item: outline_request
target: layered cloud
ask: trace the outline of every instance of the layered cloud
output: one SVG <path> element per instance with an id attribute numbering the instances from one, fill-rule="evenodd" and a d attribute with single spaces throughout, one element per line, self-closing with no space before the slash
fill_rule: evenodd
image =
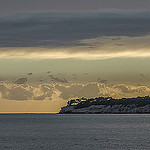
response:
<path id="1" fill-rule="evenodd" d="M 27 84 L 17 85 L 19 84 L 13 84 L 2 82 L 1 81 L 0 86 L 1 99 L 16 100 L 42 100 L 46 99 L 46 98 L 50 100 L 52 99 L 52 95 L 55 90 L 53 90 L 53 85 L 46 84 L 42 84 L 37 87 L 31 86 L 30 86 Z"/>
<path id="2" fill-rule="evenodd" d="M 150 34 L 150 11 L 146 10 L 136 10 L 132 11 L 116 10 L 111 10 L 108 9 L 100 11 L 82 12 L 43 12 L 19 14 L 8 16 L 0 16 L 0 57 L 34 58 L 51 59 L 73 58 L 88 59 L 104 59 L 120 57 L 150 57 L 149 47 L 150 47 L 149 41 L 150 39 L 149 32 Z"/>
<path id="3" fill-rule="evenodd" d="M 86 84 L 73 84 L 69 86 L 66 86 L 58 84 L 54 87 L 57 89 L 61 92 L 60 97 L 67 100 L 68 99 L 73 98 L 86 97 L 90 98 L 91 97 L 95 97 L 99 95 L 99 91 L 98 84 L 96 83 L 90 83 Z"/>
<path id="4" fill-rule="evenodd" d="M 149 88 L 146 86 L 136 86 L 124 84 L 117 84 L 112 86 L 108 86 L 101 84 L 100 86 L 100 90 L 99 95 L 104 96 L 110 96 L 116 98 L 122 98 L 126 97 L 124 98 L 130 97 L 145 96 L 150 95 L 150 88 Z"/>
<path id="5" fill-rule="evenodd" d="M 0 29 L 1 33 L 0 38 L 1 39 L 0 44 L 1 47 L 23 47 L 27 46 L 27 47 L 50 46 L 65 46 L 78 44 L 78 40 L 93 38 L 97 37 L 112 36 L 140 36 L 147 35 L 150 31 L 149 21 L 150 15 L 150 11 L 134 11 L 112 10 L 102 10 L 104 11 L 81 12 L 40 12 L 34 13 L 18 14 L 10 16 L 5 16 L 0 18 Z"/>
<path id="6" fill-rule="evenodd" d="M 106 8 L 111 8 L 133 9 L 137 9 L 150 8 L 150 4 L 149 0 L 125 0 L 127 1 L 121 0 L 75 0 L 77 1 L 71 0 L 20 0 L 22 1 L 16 0 L 12 0 L 14 1 L 8 0 L 1 0 L 0 3 L 0 13 L 8 14 L 11 13 L 28 11 L 32 11 L 49 10 L 94 10 Z"/>
<path id="7" fill-rule="evenodd" d="M 71 58 L 76 59 L 96 60 L 100 59 L 121 58 L 149 58 L 150 56 L 150 50 L 149 52 L 150 45 L 149 40 L 150 42 L 150 36 L 138 37 L 126 37 L 122 36 L 115 38 L 117 37 L 111 36 L 112 37 L 95 38 L 91 39 L 81 40 L 80 43 L 81 45 L 77 46 L 70 46 L 64 47 L 62 46 L 53 48 L 47 47 L 27 47 L 21 48 L 17 47 L 13 47 L 7 48 L 9 47 L 4 47 L 0 48 L 0 58 L 18 58 L 39 59 L 67 59 Z"/>
<path id="8" fill-rule="evenodd" d="M 101 83 L 92 82 L 90 83 L 74 83 L 65 85 L 63 84 L 41 84 L 36 86 L 32 85 L 24 84 L 20 85 L 16 84 L 1 82 L 0 85 L 0 93 L 1 99 L 10 100 L 54 100 L 56 94 L 58 98 L 64 99 L 62 100 L 67 100 L 75 98 L 83 98 L 81 97 L 92 98 L 102 96 L 106 97 L 109 96 L 116 98 L 129 97 L 134 97 L 141 96 L 150 95 L 150 88 L 146 86 L 136 86 L 124 84 L 116 84 L 111 86 Z"/>

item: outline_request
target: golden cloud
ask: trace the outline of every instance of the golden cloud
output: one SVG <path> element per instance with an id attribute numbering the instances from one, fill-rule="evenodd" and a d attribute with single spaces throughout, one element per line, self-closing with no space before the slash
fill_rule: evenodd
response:
<path id="1" fill-rule="evenodd" d="M 0 48 L 0 58 L 14 58 L 41 59 L 67 59 L 71 58 L 78 59 L 87 59 L 96 60 L 100 59 L 121 58 L 141 58 L 150 57 L 150 45 L 149 40 L 150 42 L 150 36 L 138 37 L 129 37 L 122 36 L 118 37 L 104 37 L 91 39 L 87 39 L 79 41 L 80 45 L 82 46 L 75 46 L 77 45 L 72 46 L 62 47 L 52 47 L 10 47 Z"/>

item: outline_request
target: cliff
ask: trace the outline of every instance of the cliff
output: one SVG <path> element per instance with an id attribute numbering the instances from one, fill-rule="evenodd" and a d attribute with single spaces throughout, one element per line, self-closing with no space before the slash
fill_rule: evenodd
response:
<path id="1" fill-rule="evenodd" d="M 75 114 L 123 114 L 142 113 L 150 113 L 150 99 L 149 95 L 144 97 L 130 98 L 114 99 L 110 97 L 101 97 L 89 99 L 84 98 L 72 100 L 68 101 L 68 102 L 67 106 L 61 108 L 60 112 L 58 113 L 63 114 L 68 114 L 66 113 Z"/>

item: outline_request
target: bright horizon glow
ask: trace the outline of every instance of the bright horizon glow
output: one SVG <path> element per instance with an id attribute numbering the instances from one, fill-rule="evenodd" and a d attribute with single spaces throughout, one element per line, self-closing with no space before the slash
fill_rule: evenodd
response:
<path id="1" fill-rule="evenodd" d="M 41 47 L 43 46 L 35 47 L 0 47 L 0 58 L 5 58 L 26 59 L 56 59 L 72 59 L 93 60 L 109 59 L 114 58 L 150 58 L 150 43 L 149 45 L 150 36 L 135 37 L 119 36 L 117 37 L 112 36 L 108 37 L 101 37 L 90 39 L 85 39 L 77 42 L 82 45 L 78 45 L 69 46 L 49 47 Z"/>
<path id="2" fill-rule="evenodd" d="M 75 59 L 92 60 L 108 59 L 115 58 L 150 58 L 150 52 L 147 51 L 147 48 L 146 50 L 142 49 L 143 50 L 133 51 L 129 51 L 131 50 L 126 51 L 113 53 L 109 52 L 107 53 L 104 51 L 100 52 L 96 51 L 88 52 L 79 52 L 75 53 L 75 52 L 70 53 L 66 51 L 66 52 L 62 51 L 58 51 L 47 52 L 49 51 L 41 52 L 22 52 L 17 51 L 9 52 L 5 52 L 0 53 L 0 58 L 8 58 L 25 59 L 68 59 L 72 58 Z"/>
<path id="3" fill-rule="evenodd" d="M 63 107 L 66 103 L 66 101 L 59 98 L 58 99 L 48 100 L 26 100 L 22 101 L 10 100 L 1 100 L 0 98 L 0 114 L 9 113 L 58 113 L 61 107 Z"/>

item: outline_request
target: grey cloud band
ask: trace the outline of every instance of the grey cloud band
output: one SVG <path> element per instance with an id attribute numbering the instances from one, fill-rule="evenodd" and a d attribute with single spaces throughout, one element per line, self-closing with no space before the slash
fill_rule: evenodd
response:
<path id="1" fill-rule="evenodd" d="M 112 10 L 104 10 L 106 11 L 81 12 L 43 12 L 19 14 L 14 15 L 10 16 L 0 16 L 0 47 L 35 47 L 44 46 L 48 47 L 69 46 L 83 46 L 79 42 L 80 40 L 108 36 L 125 36 L 134 37 L 148 35 L 150 31 L 150 11 L 134 11 Z"/>

